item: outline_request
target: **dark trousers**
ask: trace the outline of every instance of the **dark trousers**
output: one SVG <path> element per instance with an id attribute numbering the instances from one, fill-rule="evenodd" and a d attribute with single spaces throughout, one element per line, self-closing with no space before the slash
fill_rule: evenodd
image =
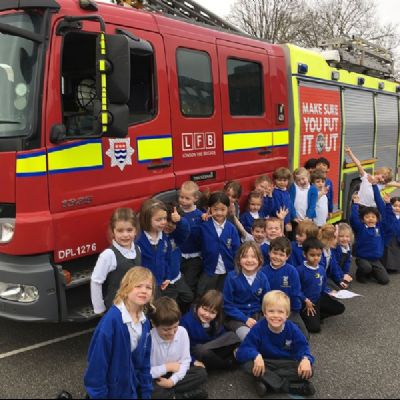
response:
<path id="1" fill-rule="evenodd" d="M 333 316 L 342 314 L 345 310 L 345 306 L 341 303 L 324 292 L 315 306 L 316 314 L 313 316 L 308 316 L 305 309 L 301 311 L 301 316 L 306 326 L 307 330 L 311 333 L 319 333 L 321 330 L 321 320 Z"/>
<path id="2" fill-rule="evenodd" d="M 306 326 L 299 312 L 291 311 L 291 313 L 289 319 L 291 322 L 295 323 L 302 332 L 308 341 L 310 337 L 310 336 Z"/>
<path id="3" fill-rule="evenodd" d="M 235 364 L 233 352 L 238 347 L 238 343 L 233 345 L 231 345 L 215 349 L 208 349 L 206 345 L 197 345 L 193 350 L 193 357 L 197 360 L 201 362 L 206 366 L 207 370 L 228 370 L 233 368 Z"/>
<path id="4" fill-rule="evenodd" d="M 194 295 L 190 288 L 182 276 L 175 284 L 171 284 L 164 290 L 166 291 L 161 291 L 161 296 L 165 296 L 176 300 L 183 313 L 187 312 L 190 306 L 194 299 Z"/>
<path id="5" fill-rule="evenodd" d="M 204 368 L 196 367 L 191 367 L 187 373 L 184 379 L 176 384 L 173 388 L 169 389 L 163 388 L 157 385 L 157 380 L 153 381 L 153 390 L 152 399 L 165 399 L 182 398 L 186 398 L 185 395 L 189 394 L 189 393 L 199 389 L 199 387 L 207 383 L 207 373 Z M 170 374 L 164 377 L 168 378 L 172 375 Z"/>
<path id="6" fill-rule="evenodd" d="M 386 270 L 382 264 L 380 260 L 372 261 L 360 258 L 357 258 L 356 261 L 357 268 L 356 277 L 359 282 L 364 283 L 370 278 L 374 278 L 379 284 L 386 285 L 390 282 L 389 276 Z"/>
<path id="7" fill-rule="evenodd" d="M 209 276 L 207 273 L 203 272 L 198 283 L 198 286 L 197 293 L 199 297 L 203 296 L 207 291 L 212 290 L 218 290 L 222 292 L 223 292 L 225 280 L 227 275 L 226 274 Z"/>
<path id="8" fill-rule="evenodd" d="M 265 359 L 266 372 L 261 378 L 255 378 L 259 380 L 263 383 L 277 392 L 289 392 L 291 384 L 304 382 L 304 380 L 298 376 L 298 370 L 299 362 L 291 360 L 271 360 Z M 251 361 L 243 365 L 243 368 L 246 373 L 253 376 L 254 361 Z"/>
<path id="9" fill-rule="evenodd" d="M 181 271 L 184 276 L 186 282 L 196 297 L 197 291 L 197 286 L 201 275 L 203 270 L 203 262 L 200 257 L 196 257 L 188 259 L 182 258 L 181 263 Z"/>

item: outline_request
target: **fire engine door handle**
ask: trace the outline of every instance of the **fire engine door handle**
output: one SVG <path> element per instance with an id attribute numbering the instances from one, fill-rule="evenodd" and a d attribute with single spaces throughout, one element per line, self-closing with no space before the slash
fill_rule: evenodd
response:
<path id="1" fill-rule="evenodd" d="M 150 170 L 161 169 L 168 168 L 172 165 L 171 164 L 170 162 L 162 162 L 164 163 L 154 164 L 150 164 L 147 168 Z"/>
<path id="2" fill-rule="evenodd" d="M 259 155 L 267 155 L 272 154 L 273 150 L 271 149 L 266 149 L 261 151 L 260 150 Z"/>

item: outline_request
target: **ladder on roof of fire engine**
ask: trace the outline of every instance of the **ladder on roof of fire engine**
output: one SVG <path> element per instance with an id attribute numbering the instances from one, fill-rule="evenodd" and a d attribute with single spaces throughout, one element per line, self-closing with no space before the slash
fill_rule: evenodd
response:
<path id="1" fill-rule="evenodd" d="M 191 20 L 197 22 L 224 29 L 233 32 L 240 32 L 236 27 L 230 24 L 220 17 L 201 6 L 197 2 L 190 0 L 115 0 L 112 2 L 124 3 L 140 9 L 167 14 L 173 16 Z"/>
<path id="2" fill-rule="evenodd" d="M 345 37 L 341 37 L 329 40 L 324 40 L 319 43 L 319 47 L 324 50 L 327 61 L 332 65 L 354 72 L 361 73 L 372 76 L 382 78 L 392 78 L 394 73 L 394 60 L 392 52 L 366 40 L 354 36 L 351 38 Z M 331 51 L 337 51 L 338 57 L 333 56 Z M 326 55 L 330 53 L 330 57 Z"/>

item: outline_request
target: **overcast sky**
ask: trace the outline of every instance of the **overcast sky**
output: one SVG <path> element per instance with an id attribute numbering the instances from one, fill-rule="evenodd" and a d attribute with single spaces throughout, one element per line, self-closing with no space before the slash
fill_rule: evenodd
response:
<path id="1" fill-rule="evenodd" d="M 400 0 L 378 0 L 380 14 L 383 22 L 393 22 L 400 23 Z M 195 0 L 200 4 L 211 11 L 221 16 L 225 16 L 230 12 L 230 7 L 234 2 L 234 0 Z"/>

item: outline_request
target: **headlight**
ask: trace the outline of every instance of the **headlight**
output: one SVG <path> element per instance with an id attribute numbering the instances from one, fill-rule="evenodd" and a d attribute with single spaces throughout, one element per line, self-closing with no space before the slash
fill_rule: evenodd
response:
<path id="1" fill-rule="evenodd" d="M 22 285 L 16 284 L 9 284 L 0 282 L 0 298 L 5 300 L 17 302 L 22 303 L 31 303 L 36 302 L 39 298 L 39 292 L 37 288 L 33 286 Z"/>
<path id="2" fill-rule="evenodd" d="M 14 235 L 15 225 L 15 219 L 7 218 L 1 218 L 0 221 L 0 243 L 7 243 L 11 241 Z"/>

